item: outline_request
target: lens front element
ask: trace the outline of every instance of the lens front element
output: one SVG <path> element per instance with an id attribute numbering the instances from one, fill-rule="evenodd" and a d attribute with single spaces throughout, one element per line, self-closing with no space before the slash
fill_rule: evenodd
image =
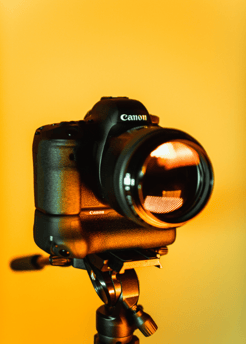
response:
<path id="1" fill-rule="evenodd" d="M 200 162 L 199 154 L 192 148 L 186 144 L 174 141 L 162 144 L 152 151 L 144 162 L 138 183 L 138 191 L 141 204 L 147 214 L 152 215 L 162 221 L 173 220 L 181 215 L 185 209 L 192 205 L 196 198 L 199 191 L 199 182 L 202 178 L 199 166 Z"/>

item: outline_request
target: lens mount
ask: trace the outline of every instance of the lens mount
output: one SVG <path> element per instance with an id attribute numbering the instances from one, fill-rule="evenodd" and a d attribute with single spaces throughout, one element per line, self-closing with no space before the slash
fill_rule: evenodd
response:
<path id="1" fill-rule="evenodd" d="M 213 173 L 210 161 L 205 151 L 197 141 L 187 134 L 181 131 L 156 127 L 140 127 L 125 133 L 116 138 L 112 138 L 104 155 L 102 165 L 102 181 L 106 198 L 111 207 L 123 215 L 144 226 L 151 226 L 159 228 L 170 228 L 180 226 L 195 216 L 204 208 L 211 194 L 213 183 Z"/>

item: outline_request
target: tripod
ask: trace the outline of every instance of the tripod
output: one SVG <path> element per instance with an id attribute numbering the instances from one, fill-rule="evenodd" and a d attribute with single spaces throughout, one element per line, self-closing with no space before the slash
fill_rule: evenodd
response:
<path id="1" fill-rule="evenodd" d="M 15 259 L 11 263 L 11 269 L 20 271 L 27 270 L 37 270 L 42 269 L 45 265 L 62 266 L 72 266 L 76 268 L 87 270 L 89 276 L 95 290 L 104 304 L 97 309 L 96 314 L 96 328 L 98 332 L 94 337 L 94 344 L 139 344 L 139 338 L 133 334 L 137 328 L 146 336 L 150 336 L 157 330 L 157 326 L 151 316 L 144 312 L 142 306 L 137 304 L 139 297 L 139 283 L 137 275 L 134 268 L 138 267 L 151 266 L 161 267 L 160 260 L 160 256 L 168 252 L 166 247 L 154 250 L 149 249 L 133 250 L 109 251 L 99 254 L 92 254 L 87 256 L 83 259 L 59 257 L 57 256 L 43 257 L 38 255 Z"/>

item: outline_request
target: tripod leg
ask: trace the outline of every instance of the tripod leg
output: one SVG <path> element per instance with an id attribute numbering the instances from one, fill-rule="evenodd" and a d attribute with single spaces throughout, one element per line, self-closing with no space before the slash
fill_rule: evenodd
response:
<path id="1" fill-rule="evenodd" d="M 124 338 L 122 342 L 122 338 L 117 338 L 119 339 L 113 338 L 106 338 L 107 342 L 104 342 L 100 341 L 99 336 L 97 333 L 94 337 L 94 344 L 104 344 L 108 343 L 113 344 L 138 344 L 140 343 L 138 337 L 137 338 L 134 334 L 131 341 L 126 343 Z M 111 341 L 108 341 L 109 340 Z"/>
<path id="2" fill-rule="evenodd" d="M 117 312 L 113 309 L 103 305 L 97 309 L 96 316 L 96 325 L 98 333 L 94 336 L 94 344 L 139 344 L 139 341 L 137 337 L 133 335 L 134 331 L 136 330 L 136 326 L 133 323 L 129 318 L 129 313 L 127 316 L 127 311 L 122 307 L 119 308 Z"/>

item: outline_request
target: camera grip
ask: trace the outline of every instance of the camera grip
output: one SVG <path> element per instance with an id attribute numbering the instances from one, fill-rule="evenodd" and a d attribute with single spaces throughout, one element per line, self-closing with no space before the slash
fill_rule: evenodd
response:
<path id="1" fill-rule="evenodd" d="M 79 172 L 74 159 L 77 143 L 75 140 L 55 139 L 50 140 L 44 139 L 39 142 L 36 153 L 34 150 L 34 174 L 35 178 L 34 182 L 35 198 L 35 204 L 36 208 L 48 214 L 61 215 L 70 215 L 79 214 L 81 206 L 81 185 Z"/>

